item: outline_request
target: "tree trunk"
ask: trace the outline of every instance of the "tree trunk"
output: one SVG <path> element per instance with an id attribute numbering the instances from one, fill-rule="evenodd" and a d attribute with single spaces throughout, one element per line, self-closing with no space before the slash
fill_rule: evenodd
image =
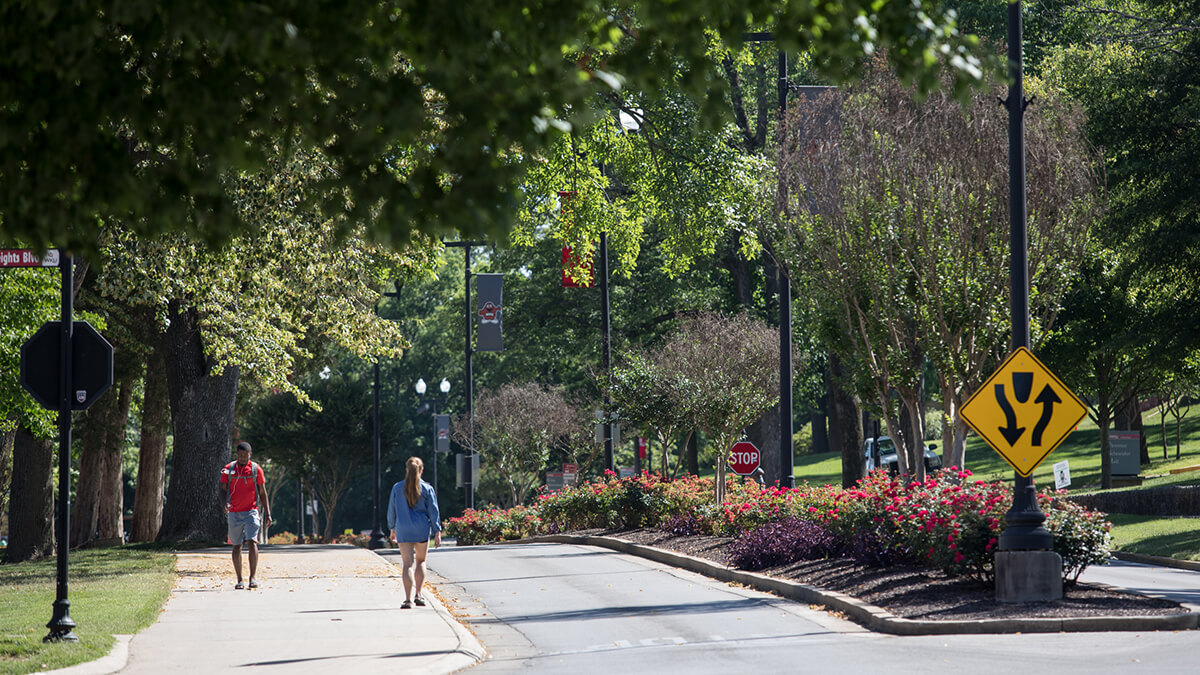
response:
<path id="1" fill-rule="evenodd" d="M 79 478 L 76 487 L 70 525 L 70 541 L 72 548 L 92 546 L 95 542 L 99 525 L 100 506 L 106 449 L 105 445 L 109 436 L 108 428 L 119 417 L 120 397 L 111 391 L 100 397 L 84 414 L 80 428 Z"/>
<path id="2" fill-rule="evenodd" d="M 213 374 L 214 362 L 206 356 L 195 309 L 181 309 L 177 301 L 172 301 L 169 313 L 170 323 L 164 337 L 164 363 L 166 367 L 174 443 L 171 474 L 158 541 L 224 541 L 226 537 L 223 496 L 219 487 L 219 469 L 230 460 L 233 434 L 233 420 L 239 372 L 237 368 L 227 366 L 220 375 Z"/>
<path id="3" fill-rule="evenodd" d="M 902 424 L 905 435 L 905 446 L 904 450 L 907 454 L 910 473 L 914 480 L 922 483 L 926 477 L 926 468 L 924 460 L 924 421 L 922 411 L 923 387 L 918 386 L 915 392 L 911 392 L 907 397 L 903 393 L 901 397 L 903 419 Z"/>
<path id="4" fill-rule="evenodd" d="M 13 446 L 13 468 L 9 507 L 9 539 L 3 562 L 12 563 L 33 560 L 54 555 L 56 543 L 54 529 L 54 497 L 53 482 L 54 450 L 52 441 L 35 438 L 27 429 L 20 427 L 16 433 Z"/>
<path id="5" fill-rule="evenodd" d="M 124 516 L 123 463 L 125 444 L 125 430 L 130 410 L 133 387 L 136 378 L 127 378 L 119 384 L 118 392 L 113 396 L 118 399 L 116 416 L 112 419 L 104 422 L 105 430 L 101 484 L 99 496 L 98 523 L 98 543 L 105 545 L 120 545 L 124 543 Z"/>
<path id="6" fill-rule="evenodd" d="M 10 488 L 10 482 L 12 475 L 12 452 L 17 430 L 15 416 L 11 416 L 7 421 L 13 425 L 11 429 L 0 435 L 0 532 L 8 532 L 8 511 Z"/>
<path id="7" fill-rule="evenodd" d="M 941 378 L 940 388 L 943 404 L 942 458 L 944 468 L 956 467 L 960 469 L 965 468 L 965 449 L 969 427 L 960 415 L 961 405 L 955 387 L 949 383 L 948 378 Z"/>
<path id="8" fill-rule="evenodd" d="M 825 387 L 825 398 L 828 415 L 827 421 L 828 427 L 828 435 L 827 442 L 831 451 L 836 450 L 840 452 L 842 447 L 842 420 L 837 410 L 835 389 L 839 386 L 834 382 L 835 378 L 834 372 L 840 373 L 835 377 L 839 377 L 842 369 L 839 357 L 830 353 L 823 376 Z"/>
<path id="9" fill-rule="evenodd" d="M 156 349 L 147 362 L 145 373 L 144 396 L 142 410 L 139 458 L 131 536 L 131 542 L 151 542 L 156 538 L 162 521 L 165 471 L 166 442 L 170 426 L 170 414 L 165 370 L 161 350 Z"/>
<path id="10" fill-rule="evenodd" d="M 694 475 L 699 475 L 698 448 L 698 432 L 692 431 L 689 435 L 686 442 L 686 459 L 687 471 Z"/>
<path id="11" fill-rule="evenodd" d="M 820 408 L 812 412 L 810 416 L 810 426 L 812 438 L 812 446 L 811 450 L 813 454 L 822 454 L 830 452 L 832 448 L 828 431 L 828 409 L 827 398 L 823 396 L 819 402 Z"/>
<path id="12" fill-rule="evenodd" d="M 1101 489 L 1112 489 L 1112 471 L 1111 448 L 1109 433 L 1111 423 L 1108 396 L 1102 391 L 1097 398 L 1096 408 L 1097 412 L 1097 423 L 1100 431 L 1101 449 Z"/>
<path id="13" fill-rule="evenodd" d="M 782 478 L 781 465 L 780 408 L 777 403 L 761 418 L 748 429 L 748 436 L 760 451 L 760 463 L 767 485 Z"/>
<path id="14" fill-rule="evenodd" d="M 845 374 L 840 358 L 831 354 L 829 358 L 828 397 L 831 409 L 831 427 L 836 427 L 837 435 L 830 438 L 841 455 L 842 465 L 842 487 L 853 487 L 865 474 L 865 463 L 862 415 L 859 405 L 851 394 L 842 384 Z"/>

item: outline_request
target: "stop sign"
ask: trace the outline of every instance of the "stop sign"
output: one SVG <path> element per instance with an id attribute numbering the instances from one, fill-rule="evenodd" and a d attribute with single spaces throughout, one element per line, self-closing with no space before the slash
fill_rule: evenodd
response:
<path id="1" fill-rule="evenodd" d="M 749 475 L 759 468 L 760 464 L 760 454 L 758 448 L 752 443 L 748 441 L 741 441 L 733 445 L 730 451 L 728 462 L 731 470 L 740 475 Z"/>
<path id="2" fill-rule="evenodd" d="M 74 321 L 72 332 L 72 364 L 71 409 L 76 410 L 86 409 L 102 394 L 110 388 L 113 382 L 113 348 L 87 321 Z M 60 357 L 61 321 L 46 322 L 21 348 L 20 369 L 20 382 L 44 408 L 57 411 L 60 406 Z"/>

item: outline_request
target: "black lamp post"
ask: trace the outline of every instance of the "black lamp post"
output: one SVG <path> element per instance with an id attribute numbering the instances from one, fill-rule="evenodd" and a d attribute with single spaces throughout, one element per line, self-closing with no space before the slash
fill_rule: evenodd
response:
<path id="1" fill-rule="evenodd" d="M 371 537 L 368 543 L 368 548 L 372 550 L 387 547 L 385 534 L 381 527 L 381 451 L 380 390 L 379 357 L 374 360 L 373 401 L 373 454 L 374 466 L 373 471 L 374 505 L 374 523 Z M 385 297 L 400 297 L 398 282 L 395 291 L 381 293 Z M 378 317 L 378 304 L 376 304 L 375 312 Z"/>
<path id="2" fill-rule="evenodd" d="M 373 445 L 374 464 L 373 477 L 374 499 L 374 525 L 368 545 L 369 549 L 374 550 L 386 547 L 386 539 L 381 527 L 381 448 L 380 425 L 379 364 L 377 358 L 374 364 L 373 396 L 374 400 L 373 418 L 374 422 Z"/>
<path id="3" fill-rule="evenodd" d="M 607 383 L 611 384 L 611 311 L 609 277 L 607 232 L 603 230 L 600 234 L 598 275 L 600 279 L 601 294 L 602 344 L 602 365 Z M 606 470 L 615 471 L 615 454 L 613 440 L 613 425 L 609 416 L 611 401 L 606 387 L 603 397 L 605 417 L 603 424 L 604 446 L 603 460 Z M 618 120 L 622 133 L 635 133 L 641 128 L 637 118 L 621 110 L 618 114 Z"/>
<path id="4" fill-rule="evenodd" d="M 431 459 L 433 466 L 433 484 L 436 500 L 438 480 L 437 434 L 436 421 L 439 405 L 445 406 L 451 386 L 449 380 L 444 377 L 439 386 L 441 394 L 440 400 L 435 397 L 426 402 L 425 397 L 427 386 L 423 378 L 419 378 L 415 385 L 415 390 L 422 402 L 418 410 L 418 415 L 428 411 L 432 415 L 433 423 L 433 441 L 431 453 Z"/>
<path id="5" fill-rule="evenodd" d="M 1000 101 L 1009 112 L 1010 236 L 1010 266 L 1012 343 L 1013 349 L 1030 346 L 1027 220 L 1024 133 L 1023 113 L 1030 100 L 1024 98 L 1022 58 L 1023 37 L 1021 4 L 1018 0 L 1008 6 L 1008 56 L 1011 80 L 1007 99 Z M 1053 550 L 1053 536 L 1043 525 L 1046 517 L 1039 507 L 1032 477 L 1014 472 L 1014 487 L 1012 507 L 1006 514 L 1007 527 L 999 538 L 999 551 L 1044 550 Z"/>

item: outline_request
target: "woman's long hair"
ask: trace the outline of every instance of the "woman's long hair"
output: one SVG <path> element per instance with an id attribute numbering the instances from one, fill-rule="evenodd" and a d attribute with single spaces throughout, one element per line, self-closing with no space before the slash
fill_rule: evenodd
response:
<path id="1" fill-rule="evenodd" d="M 410 508 L 415 507 L 421 497 L 420 482 L 420 477 L 423 471 L 423 463 L 421 459 L 417 457 L 410 457 L 406 463 L 405 496 Z"/>

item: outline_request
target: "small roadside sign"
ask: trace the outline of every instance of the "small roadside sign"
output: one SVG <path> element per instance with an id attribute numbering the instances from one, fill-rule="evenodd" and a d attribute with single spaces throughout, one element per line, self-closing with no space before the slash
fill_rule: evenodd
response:
<path id="1" fill-rule="evenodd" d="M 742 441 L 734 444 L 731 448 L 728 461 L 730 469 L 740 475 L 749 475 L 759 468 L 760 462 L 760 454 L 758 449 L 752 442 L 746 441 Z"/>
<path id="2" fill-rule="evenodd" d="M 1022 476 L 1028 476 L 1070 433 L 1086 414 L 1086 406 L 1045 366 L 1024 346 L 1013 351 L 1002 364 L 968 400 L 961 409 L 960 416 Z"/>
<path id="3" fill-rule="evenodd" d="M 1070 486 L 1071 481 L 1069 469 L 1069 463 L 1067 459 L 1053 464 L 1053 472 L 1055 480 L 1055 488 L 1059 490 L 1065 489 Z"/>

